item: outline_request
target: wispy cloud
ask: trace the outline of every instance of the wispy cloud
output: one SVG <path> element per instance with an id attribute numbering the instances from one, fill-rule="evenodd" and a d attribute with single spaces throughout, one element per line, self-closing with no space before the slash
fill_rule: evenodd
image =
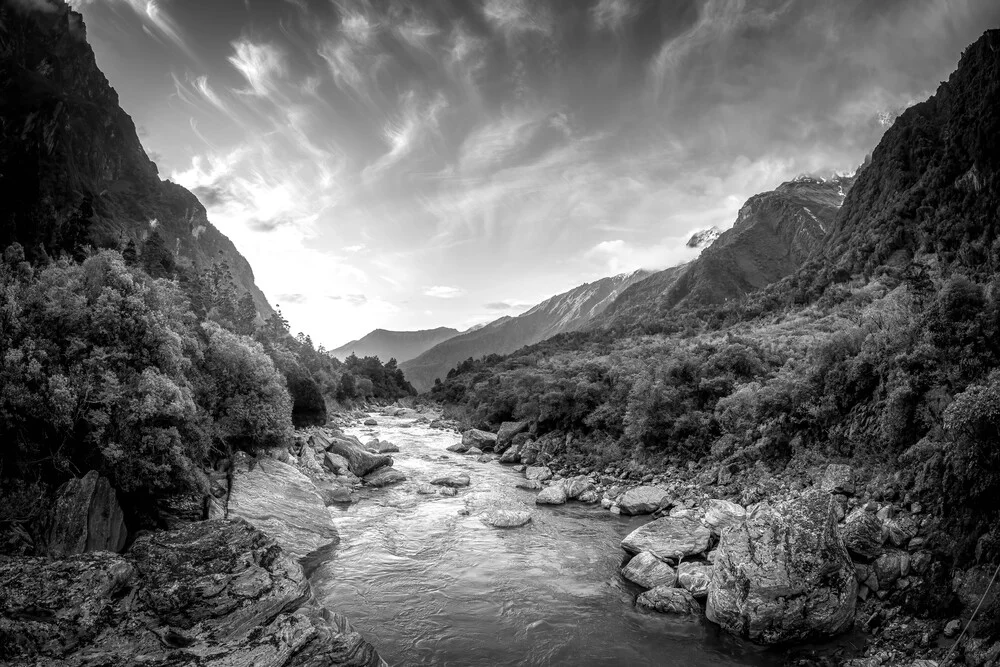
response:
<path id="1" fill-rule="evenodd" d="M 276 45 L 268 43 L 254 43 L 245 37 L 233 42 L 234 54 L 227 59 L 243 76 L 250 87 L 243 92 L 266 98 L 275 95 L 278 91 L 278 79 L 287 75 L 286 61 L 284 52 Z"/>
<path id="2" fill-rule="evenodd" d="M 452 299 L 461 296 L 465 293 L 462 289 L 454 287 L 435 285 L 424 290 L 424 295 L 435 298 L 444 299 Z"/>

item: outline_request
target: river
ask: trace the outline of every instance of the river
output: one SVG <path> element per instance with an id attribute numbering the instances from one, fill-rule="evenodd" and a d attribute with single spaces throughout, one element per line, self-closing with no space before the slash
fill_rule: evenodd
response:
<path id="1" fill-rule="evenodd" d="M 636 608 L 634 598 L 642 590 L 623 579 L 619 572 L 624 556 L 619 540 L 649 517 L 619 517 L 599 507 L 572 502 L 560 507 L 537 507 L 532 522 L 520 528 L 499 529 L 486 526 L 475 517 L 461 515 L 464 495 L 475 490 L 510 489 L 524 476 L 495 462 L 479 463 L 472 457 L 446 452 L 446 447 L 460 440 L 460 435 L 419 426 L 402 427 L 411 421 L 374 414 L 380 426 L 344 429 L 365 441 L 375 436 L 399 445 L 394 466 L 407 475 L 408 481 L 390 488 L 361 491 L 361 500 L 334 515 L 342 543 L 330 557 L 314 566 L 309 576 L 320 602 L 345 614 L 391 665 L 482 666 L 517 665 L 631 666 L 779 665 L 782 657 L 736 640 L 703 619 L 688 621 Z M 472 485 L 453 498 L 415 494 L 415 484 L 457 471 L 470 474 Z M 515 490 L 532 508 L 535 491 Z"/>

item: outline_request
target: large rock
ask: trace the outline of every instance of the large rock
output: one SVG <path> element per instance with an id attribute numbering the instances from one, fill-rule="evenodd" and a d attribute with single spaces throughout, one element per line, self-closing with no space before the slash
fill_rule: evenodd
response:
<path id="1" fill-rule="evenodd" d="M 406 476 L 401 472 L 392 467 L 381 467 L 370 473 L 363 478 L 363 483 L 367 486 L 378 488 L 401 482 L 406 481 Z"/>
<path id="2" fill-rule="evenodd" d="M 698 562 L 682 562 L 677 569 L 677 584 L 688 591 L 697 599 L 706 598 L 713 576 L 713 565 L 706 563 L 699 563 Z"/>
<path id="3" fill-rule="evenodd" d="M 708 597 L 707 617 L 732 633 L 760 643 L 771 644 L 825 638 L 847 630 L 852 624 L 858 587 L 854 567 L 838 532 L 832 499 L 827 492 L 814 491 L 774 506 L 758 505 L 749 516 L 743 526 L 726 531 L 722 536 L 714 563 L 715 571 Z"/>
<path id="4" fill-rule="evenodd" d="M 820 484 L 820 488 L 824 491 L 831 493 L 840 493 L 848 495 L 854 494 L 855 490 L 855 481 L 854 472 L 851 466 L 843 464 L 831 464 L 827 466 Z"/>
<path id="5" fill-rule="evenodd" d="M 567 500 L 565 489 L 561 484 L 552 484 L 541 491 L 535 498 L 535 503 L 539 505 L 556 505 L 565 504 Z"/>
<path id="6" fill-rule="evenodd" d="M 37 558 L 0 561 L 0 660 L 3 664 L 83 667 L 87 665 L 196 665 L 207 667 L 338 665 L 354 667 L 384 666 L 374 648 L 352 629 L 346 618 L 316 603 L 300 565 L 272 539 L 243 521 L 220 520 L 195 523 L 175 531 L 141 535 L 127 554 L 90 553 L 53 561 Z"/>
<path id="7" fill-rule="evenodd" d="M 725 529 L 741 525 L 746 519 L 746 510 L 738 504 L 726 500 L 712 499 L 704 503 L 705 514 L 702 521 L 710 530 L 714 536 L 718 537 Z"/>
<path id="8" fill-rule="evenodd" d="M 536 467 L 527 467 L 525 471 L 525 478 L 529 480 L 545 481 L 551 479 L 553 475 L 552 471 L 548 467 L 542 466 Z"/>
<path id="9" fill-rule="evenodd" d="M 228 518 L 242 518 L 269 535 L 288 552 L 297 557 L 301 557 L 319 548 L 335 542 L 338 537 L 325 504 L 311 480 L 293 466 L 268 458 L 260 458 L 249 470 L 237 469 L 234 473 L 228 508 Z"/>
<path id="10" fill-rule="evenodd" d="M 533 513 L 530 508 L 517 498 L 511 494 L 500 491 L 472 492 L 465 497 L 466 510 L 470 515 L 477 516 L 484 525 L 500 528 L 509 528 L 522 526 L 531 521 Z"/>
<path id="11" fill-rule="evenodd" d="M 639 595 L 636 602 L 639 606 L 655 610 L 662 613 L 667 613 L 685 616 L 700 615 L 701 611 L 700 606 L 688 590 L 664 586 L 658 586 Z"/>
<path id="12" fill-rule="evenodd" d="M 874 514 L 861 506 L 852 511 L 845 519 L 841 532 L 843 542 L 850 553 L 865 559 L 874 559 L 884 551 L 883 545 L 882 522 Z"/>
<path id="13" fill-rule="evenodd" d="M 628 490 L 621 495 L 617 501 L 622 514 L 633 515 L 650 514 L 657 510 L 660 506 L 668 500 L 669 494 L 661 488 L 652 486 L 640 486 Z"/>
<path id="14" fill-rule="evenodd" d="M 493 450 L 498 439 L 496 434 L 478 429 L 469 429 L 462 434 L 462 444 L 469 448 L 477 448 L 484 451 L 488 449 Z"/>
<path id="15" fill-rule="evenodd" d="M 696 520 L 688 518 L 663 517 L 639 527 L 622 540 L 621 545 L 626 552 L 634 554 L 649 551 L 662 560 L 676 560 L 703 553 L 708 549 L 711 537 L 709 529 Z"/>
<path id="16" fill-rule="evenodd" d="M 335 474 L 342 474 L 346 472 L 350 472 L 350 466 L 348 460 L 343 456 L 329 452 L 325 452 L 323 458 L 323 464 L 326 469 Z"/>
<path id="17" fill-rule="evenodd" d="M 578 475 L 563 482 L 567 495 L 568 499 L 577 499 L 589 492 L 595 492 L 595 487 L 590 478 L 584 475 Z"/>
<path id="18" fill-rule="evenodd" d="M 469 486 L 471 481 L 469 475 L 465 473 L 459 473 L 440 477 L 431 480 L 430 484 L 440 486 L 444 486 L 456 488 L 467 487 Z"/>
<path id="19" fill-rule="evenodd" d="M 380 454 L 394 453 L 399 452 L 398 446 L 391 442 L 387 441 L 382 441 L 378 439 L 374 439 L 368 443 L 367 442 L 366 448 Z"/>
<path id="20" fill-rule="evenodd" d="M 495 451 L 501 453 L 505 451 L 511 446 L 516 435 L 526 432 L 530 426 L 530 422 L 526 420 L 525 421 L 503 422 L 500 427 L 496 436 Z"/>
<path id="21" fill-rule="evenodd" d="M 644 551 L 633 557 L 622 570 L 623 577 L 647 589 L 654 588 L 658 586 L 673 586 L 676 580 L 676 574 L 674 568 L 660 560 L 652 552 Z"/>
<path id="22" fill-rule="evenodd" d="M 392 465 L 393 459 L 385 454 L 378 454 L 367 451 L 361 443 L 344 437 L 336 436 L 330 439 L 326 450 L 343 457 L 347 460 L 351 471 L 355 475 L 362 478 L 371 472 L 381 467 Z"/>
<path id="23" fill-rule="evenodd" d="M 122 511 L 115 492 L 106 478 L 101 476 L 95 471 L 90 471 L 84 477 L 69 480 L 59 488 L 52 515 L 52 522 L 48 537 L 48 553 L 55 557 L 94 551 L 121 551 L 126 541 L 127 532 Z"/>
<path id="24" fill-rule="evenodd" d="M 467 452 L 470 448 L 469 446 L 461 442 L 458 442 L 453 444 L 446 447 L 446 450 L 451 452 L 458 453 L 463 453 Z"/>
<path id="25" fill-rule="evenodd" d="M 520 462 L 522 450 L 523 450 L 523 443 L 511 444 L 507 449 L 505 449 L 499 459 L 500 463 L 505 464 L 516 464 Z"/>

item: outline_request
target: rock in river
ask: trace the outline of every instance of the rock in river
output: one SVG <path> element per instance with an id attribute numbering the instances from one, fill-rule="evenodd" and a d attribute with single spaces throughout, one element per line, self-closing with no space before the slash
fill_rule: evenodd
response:
<path id="1" fill-rule="evenodd" d="M 571 499 L 577 499 L 586 493 L 595 491 L 595 487 L 590 478 L 584 475 L 581 475 L 565 480 L 564 485 L 566 489 L 567 497 Z"/>
<path id="2" fill-rule="evenodd" d="M 657 510 L 669 497 L 667 492 L 660 488 L 652 486 L 641 486 L 627 490 L 617 501 L 622 514 L 634 515 L 649 514 Z"/>
<path id="3" fill-rule="evenodd" d="M 654 588 L 658 586 L 673 586 L 676 580 L 676 574 L 673 568 L 659 559 L 649 551 L 643 551 L 632 558 L 622 570 L 623 577 L 647 589 Z"/>
<path id="4" fill-rule="evenodd" d="M 104 550 L 118 552 L 124 547 L 127 535 L 123 514 L 114 489 L 110 485 L 107 479 L 92 470 L 83 477 L 70 480 L 59 488 L 52 516 L 52 523 L 48 536 L 48 551 L 51 556 L 58 557 L 79 553 Z"/>
<path id="5" fill-rule="evenodd" d="M 324 503 L 311 480 L 292 466 L 269 458 L 260 458 L 250 470 L 239 469 L 234 473 L 228 508 L 228 518 L 242 518 L 269 535 L 294 557 L 301 557 L 319 548 L 337 540 L 337 533 Z"/>
<path id="6" fill-rule="evenodd" d="M 381 467 L 391 465 L 394 459 L 385 454 L 378 454 L 367 451 L 360 443 L 356 443 L 347 438 L 335 436 L 328 441 L 327 451 L 343 457 L 347 460 L 352 473 L 360 478 Z"/>
<path id="7" fill-rule="evenodd" d="M 222 667 L 333 665 L 368 667 L 385 665 L 373 647 L 354 631 L 344 617 L 316 603 L 300 565 L 272 539 L 244 521 L 219 520 L 194 523 L 176 531 L 148 533 L 139 537 L 126 555 L 97 552 L 51 561 L 35 557 L 0 561 L 0 612 L 4 641 L 0 642 L 0 663 L 42 665 L 192 665 Z"/>
<path id="8" fill-rule="evenodd" d="M 365 476 L 362 480 L 366 486 L 374 487 L 378 488 L 401 482 L 406 481 L 406 476 L 401 472 L 392 467 L 381 467 Z"/>
<path id="9" fill-rule="evenodd" d="M 556 483 L 545 488 L 536 496 L 535 501 L 536 504 L 558 505 L 565 504 L 567 500 L 566 491 L 562 484 Z"/>
<path id="10" fill-rule="evenodd" d="M 649 551 L 662 560 L 675 560 L 703 553 L 708 549 L 711 537 L 709 529 L 697 521 L 689 518 L 663 517 L 639 527 L 622 540 L 621 545 L 626 552 L 637 554 L 643 551 Z"/>
<path id="11" fill-rule="evenodd" d="M 525 469 L 525 479 L 532 480 L 545 481 L 552 478 L 553 474 L 549 468 L 544 466 L 532 467 L 530 466 Z"/>
<path id="12" fill-rule="evenodd" d="M 849 628 L 853 622 L 857 592 L 855 569 L 838 532 L 832 498 L 828 493 L 816 490 L 774 506 L 758 505 L 742 526 L 727 531 L 722 535 L 715 561 L 714 577 L 709 589 L 707 614 L 709 619 L 735 634 L 765 644 L 812 640 L 832 636 Z"/>
<path id="13" fill-rule="evenodd" d="M 680 586 L 688 591 L 697 599 L 706 598 L 713 576 L 713 566 L 707 563 L 687 562 L 682 562 L 677 569 L 677 582 Z"/>
<path id="14" fill-rule="evenodd" d="M 687 590 L 665 586 L 659 586 L 640 594 L 636 602 L 639 606 L 655 610 L 659 612 L 687 616 L 696 615 L 700 616 L 701 612 L 700 606 L 691 594 Z"/>
<path id="15" fill-rule="evenodd" d="M 746 510 L 739 504 L 724 500 L 712 499 L 706 502 L 704 507 L 705 511 L 703 522 L 710 530 L 714 536 L 718 536 L 727 528 L 741 525 L 746 518 Z"/>
<path id="16" fill-rule="evenodd" d="M 453 487 L 454 488 L 466 487 L 470 485 L 470 476 L 464 472 L 456 474 L 439 477 L 434 479 L 429 482 L 433 485 Z"/>
<path id="17" fill-rule="evenodd" d="M 475 447 L 481 450 L 493 450 L 496 444 L 497 438 L 496 434 L 478 429 L 469 429 L 462 434 L 462 444 L 469 448 Z"/>
<path id="18" fill-rule="evenodd" d="M 532 515 L 530 508 L 513 495 L 498 491 L 487 491 L 483 492 L 474 492 L 465 497 L 466 510 L 470 514 L 478 517 L 481 522 L 489 526 L 500 528 L 508 528 L 522 526 L 531 521 Z"/>

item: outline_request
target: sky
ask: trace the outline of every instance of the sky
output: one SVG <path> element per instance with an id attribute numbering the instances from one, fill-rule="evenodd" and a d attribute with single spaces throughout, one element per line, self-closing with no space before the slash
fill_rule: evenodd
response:
<path id="1" fill-rule="evenodd" d="M 643 268 L 664 268 L 693 258 L 684 244 L 695 230 L 730 226 L 745 199 L 801 174 L 828 175 L 854 171 L 901 109 L 928 97 L 955 67 L 962 50 L 988 28 L 1000 25 L 1000 3 L 993 0 L 476 0 L 70 0 L 83 17 L 98 63 L 118 93 L 160 175 L 192 190 L 254 268 L 257 283 L 293 327 L 330 349 L 375 329 L 410 330 L 449 326 L 460 329 L 522 311 L 554 294 L 605 276 Z"/>

